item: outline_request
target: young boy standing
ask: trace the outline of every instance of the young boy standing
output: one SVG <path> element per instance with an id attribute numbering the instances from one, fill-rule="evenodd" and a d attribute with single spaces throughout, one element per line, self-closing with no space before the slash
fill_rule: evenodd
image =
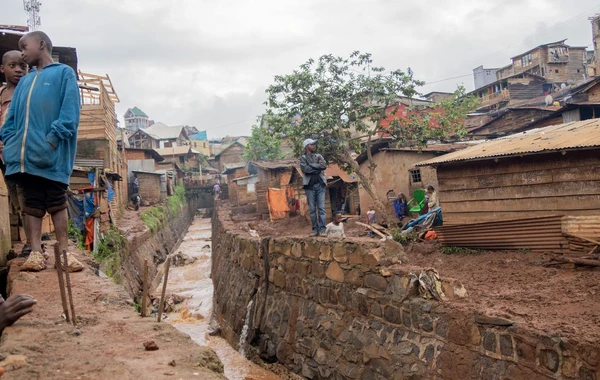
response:
<path id="1" fill-rule="evenodd" d="M 28 73 L 28 67 L 23 59 L 20 51 L 13 50 L 5 53 L 2 57 L 0 65 L 0 72 L 4 74 L 6 81 L 6 85 L 0 88 L 0 130 L 7 118 L 8 112 L 16 86 L 22 77 Z M 26 236 L 27 241 L 23 249 L 23 254 L 28 254 L 31 250 L 29 246 L 29 233 L 25 217 L 23 213 L 24 201 L 22 189 L 18 184 L 10 181 L 6 181 L 9 194 L 10 203 L 22 221 Z M 2 144 L 0 141 L 0 170 L 4 176 L 5 168 L 2 158 Z"/>
<path id="2" fill-rule="evenodd" d="M 25 204 L 24 210 L 29 226 L 32 252 L 21 268 L 27 270 L 44 270 L 41 243 L 41 229 L 42 219 L 46 212 L 50 214 L 54 225 L 59 251 L 66 251 L 68 247 L 67 224 L 68 220 L 66 191 L 73 168 L 75 158 L 80 109 L 79 92 L 75 73 L 69 66 L 52 61 L 52 43 L 47 35 L 39 30 L 24 35 L 18 43 L 24 60 L 33 70 L 22 79 L 15 91 L 6 122 L 0 132 L 0 138 L 5 144 L 3 153 L 7 178 L 20 184 L 23 189 Z"/>
<path id="3" fill-rule="evenodd" d="M 342 215 L 340 212 L 336 212 L 334 215 L 333 221 L 326 226 L 326 233 L 327 237 L 340 237 L 345 238 L 346 236 L 344 230 L 342 222 L 341 224 L 342 219 Z"/>

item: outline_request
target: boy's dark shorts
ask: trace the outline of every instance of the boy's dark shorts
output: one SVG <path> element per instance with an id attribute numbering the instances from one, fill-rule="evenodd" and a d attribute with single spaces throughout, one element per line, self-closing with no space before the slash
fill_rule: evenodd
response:
<path id="1" fill-rule="evenodd" d="M 45 215 L 46 211 L 51 215 L 67 208 L 67 192 L 68 185 L 41 177 L 32 175 L 25 173 L 18 173 L 7 177 L 18 184 L 23 188 L 24 202 L 23 212 L 34 217 L 41 218 Z"/>

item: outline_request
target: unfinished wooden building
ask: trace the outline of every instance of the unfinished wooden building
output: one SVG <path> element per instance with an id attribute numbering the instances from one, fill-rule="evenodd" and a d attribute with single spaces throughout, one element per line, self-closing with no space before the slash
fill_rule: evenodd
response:
<path id="1" fill-rule="evenodd" d="M 83 73 L 79 70 L 78 74 L 82 106 L 81 111 L 78 137 L 77 160 L 102 160 L 102 172 L 118 174 L 110 178 L 126 178 L 127 170 L 125 156 L 119 149 L 117 145 L 117 118 L 115 110 L 115 105 L 119 100 L 108 75 L 104 76 Z M 123 209 L 127 202 L 127 188 L 124 182 L 111 180 L 111 185 L 116 194 L 111 204 L 111 208 L 116 215 Z"/>
<path id="2" fill-rule="evenodd" d="M 417 166 L 431 166 L 436 168 L 439 187 L 439 200 L 443 211 L 444 225 L 442 232 L 454 231 L 451 235 L 458 238 L 451 244 L 465 246 L 478 241 L 486 241 L 483 245 L 470 245 L 480 247 L 501 246 L 502 239 L 522 237 L 519 243 L 524 248 L 543 246 L 548 249 L 567 249 L 569 234 L 595 239 L 600 238 L 600 118 L 545 127 L 490 141 L 419 163 Z M 558 217 L 558 231 L 551 232 L 549 222 L 542 219 L 525 222 L 521 220 L 535 218 L 547 218 L 552 216 Z M 502 227 L 479 230 L 474 224 L 487 223 L 501 223 Z M 465 226 L 453 229 L 447 226 Z M 506 247 L 520 247 L 519 244 Z"/>

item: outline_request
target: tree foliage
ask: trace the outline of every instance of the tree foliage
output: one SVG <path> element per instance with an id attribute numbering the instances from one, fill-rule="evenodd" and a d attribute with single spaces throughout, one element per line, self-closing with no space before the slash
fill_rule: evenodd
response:
<path id="1" fill-rule="evenodd" d="M 265 160 L 278 159 L 282 158 L 281 144 L 282 142 L 282 134 L 278 132 L 274 132 L 269 128 L 264 128 L 254 125 L 252 128 L 251 136 L 248 138 L 247 145 L 243 154 L 243 158 L 247 161 L 256 160 Z"/>
<path id="2" fill-rule="evenodd" d="M 275 76 L 274 82 L 267 90 L 268 97 L 266 119 L 273 132 L 288 135 L 298 155 L 302 152 L 302 140 L 309 138 L 318 139 L 317 149 L 328 161 L 337 163 L 348 170 L 356 172 L 365 190 L 375 199 L 371 184 L 376 165 L 371 161 L 370 148 L 374 140 L 385 136 L 397 143 L 407 143 L 420 147 L 425 146 L 428 140 L 448 138 L 465 134 L 463 123 L 467 113 L 476 106 L 474 98 L 465 95 L 465 88 L 459 87 L 454 97 L 441 103 L 415 106 L 413 99 L 419 95 L 417 89 L 425 83 L 414 78 L 412 69 L 387 71 L 382 67 L 373 66 L 372 56 L 356 51 L 346 58 L 326 54 L 316 60 L 310 59 L 290 74 Z M 364 151 L 368 153 L 369 169 L 361 171 L 354 157 Z"/>

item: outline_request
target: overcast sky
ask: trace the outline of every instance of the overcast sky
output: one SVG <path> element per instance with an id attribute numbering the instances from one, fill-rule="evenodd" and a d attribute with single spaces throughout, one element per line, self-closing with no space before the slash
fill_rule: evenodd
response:
<path id="1" fill-rule="evenodd" d="M 591 25 L 587 18 L 600 11 L 599 0 L 428 0 L 424 1 L 390 0 L 169 0 L 42 0 L 41 29 L 49 34 L 55 45 L 74 47 L 78 50 L 79 68 L 86 73 L 109 74 L 121 101 L 116 110 L 120 121 L 127 108 L 138 106 L 153 119 L 170 125 L 185 124 L 208 130 L 209 138 L 248 134 L 251 126 L 264 109 L 265 89 L 272 81 L 274 75 L 289 73 L 307 60 L 328 53 L 345 56 L 355 50 L 372 53 L 375 64 L 390 69 L 412 67 L 417 78 L 432 83 L 421 89 L 422 93 L 433 91 L 453 91 L 459 83 L 473 90 L 472 69 L 482 64 L 488 68 L 508 65 L 511 57 L 540 44 L 567 38 L 570 45 L 592 47 Z M 26 17 L 21 0 L 0 0 L 0 24 L 26 25 Z"/>

